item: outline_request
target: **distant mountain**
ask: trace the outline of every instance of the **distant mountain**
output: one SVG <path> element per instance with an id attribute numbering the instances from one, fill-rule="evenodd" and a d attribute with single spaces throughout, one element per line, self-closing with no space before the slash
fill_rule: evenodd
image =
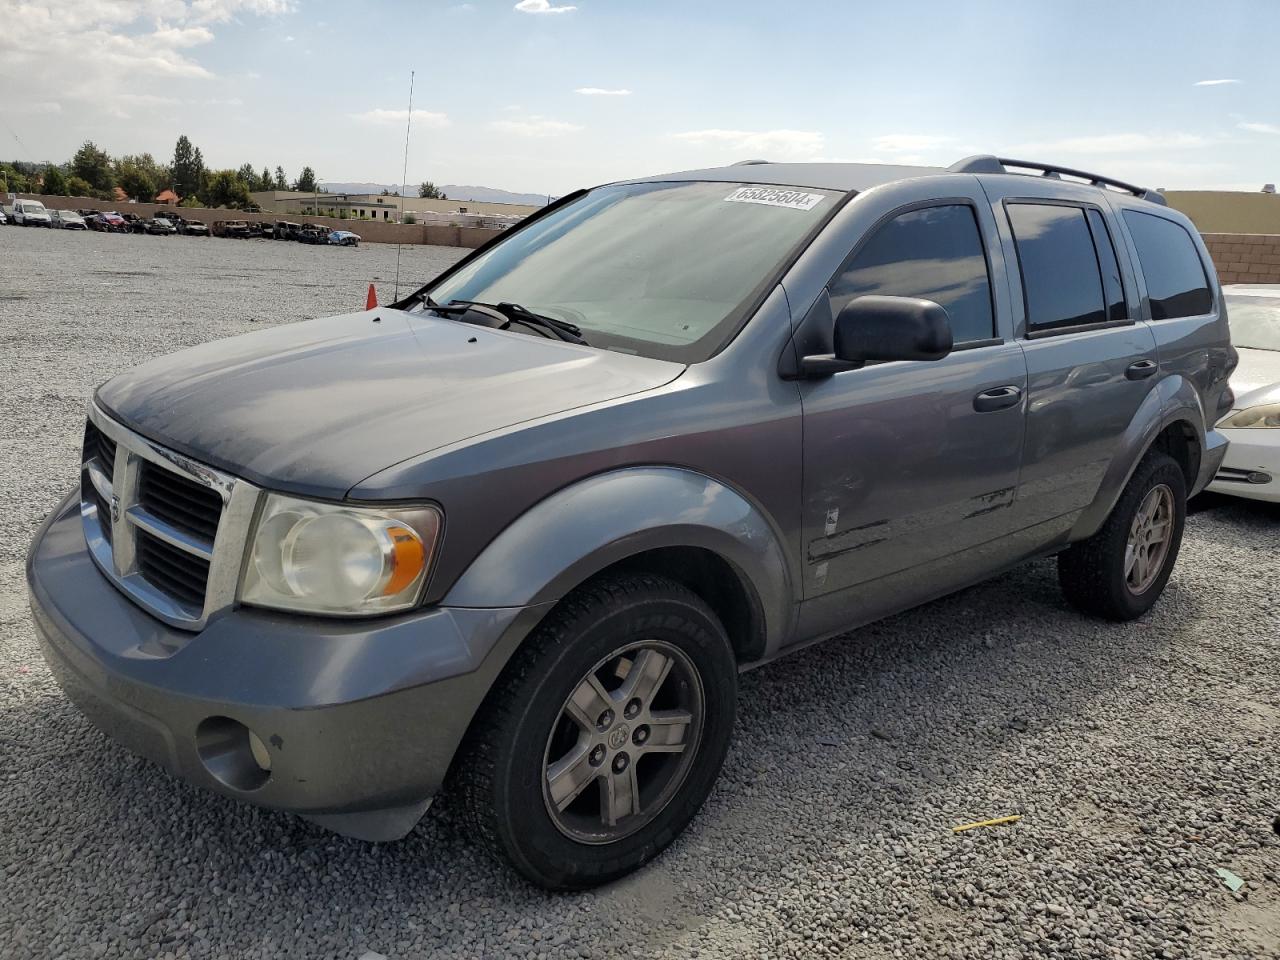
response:
<path id="1" fill-rule="evenodd" d="M 547 204 L 547 195 L 515 192 L 481 186 L 445 184 L 438 187 L 450 200 L 520 204 L 539 206 Z M 381 194 L 383 190 L 407 196 L 417 196 L 416 186 L 411 185 L 402 191 L 398 185 L 366 182 L 321 182 L 320 186 L 332 193 L 369 194 Z"/>

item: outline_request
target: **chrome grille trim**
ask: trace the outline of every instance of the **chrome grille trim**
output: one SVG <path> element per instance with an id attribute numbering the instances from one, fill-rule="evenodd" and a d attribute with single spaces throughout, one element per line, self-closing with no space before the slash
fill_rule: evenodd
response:
<path id="1" fill-rule="evenodd" d="M 104 503 L 112 505 L 111 517 L 102 517 L 94 498 L 82 496 L 81 517 L 89 552 L 98 567 L 115 586 L 150 613 L 174 627 L 201 630 L 212 616 L 235 605 L 246 542 L 261 490 L 244 480 L 221 472 L 150 441 L 108 417 L 95 403 L 89 404 L 88 420 L 116 446 L 114 464 L 99 463 L 99 450 L 85 450 L 82 483 L 91 486 Z M 216 493 L 223 504 L 215 538 L 209 541 L 156 516 L 138 502 L 139 473 L 144 461 L 179 475 Z M 141 576 L 136 555 L 139 531 L 210 564 L 203 605 L 199 610 Z M 104 536 L 104 525 L 110 525 L 109 536 Z"/>

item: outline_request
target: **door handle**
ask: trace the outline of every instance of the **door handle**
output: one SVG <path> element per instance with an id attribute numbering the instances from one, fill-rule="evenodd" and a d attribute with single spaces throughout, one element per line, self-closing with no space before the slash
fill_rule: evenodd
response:
<path id="1" fill-rule="evenodd" d="M 1151 376 L 1157 372 L 1158 366 L 1155 360 L 1147 359 L 1143 359 L 1130 364 L 1125 371 L 1126 378 L 1133 381 L 1144 379 Z"/>
<path id="2" fill-rule="evenodd" d="M 1004 409 L 1015 406 L 1022 400 L 1022 389 L 1015 385 L 1006 385 L 981 392 L 974 397 L 973 406 L 976 412 L 988 412 Z"/>

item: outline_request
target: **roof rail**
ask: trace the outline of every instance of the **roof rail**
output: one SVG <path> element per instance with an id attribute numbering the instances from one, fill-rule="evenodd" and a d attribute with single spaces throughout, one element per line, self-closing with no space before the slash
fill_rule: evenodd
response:
<path id="1" fill-rule="evenodd" d="M 1159 192 L 1111 178 L 1059 165 L 997 157 L 990 155 L 976 155 L 961 160 L 948 167 L 949 173 L 1004 174 L 1017 173 L 1022 170 L 1038 171 L 1040 176 L 1055 179 L 1062 179 L 1062 175 L 1081 179 L 1096 187 L 1112 187 L 1129 193 L 1139 198 L 1161 205 L 1167 205 L 1167 201 Z"/>
<path id="2" fill-rule="evenodd" d="M 730 166 L 738 166 L 765 165 L 771 162 L 763 159 L 749 159 L 732 163 Z"/>

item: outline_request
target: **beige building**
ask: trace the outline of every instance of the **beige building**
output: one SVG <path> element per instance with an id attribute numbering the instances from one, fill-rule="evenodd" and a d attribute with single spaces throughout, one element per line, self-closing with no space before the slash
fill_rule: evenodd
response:
<path id="1" fill-rule="evenodd" d="M 1280 234 L 1280 195 L 1270 192 L 1167 190 L 1163 194 L 1169 205 L 1187 215 L 1201 233 L 1224 234 Z"/>
<path id="2" fill-rule="evenodd" d="M 413 213 L 420 219 L 429 219 L 461 217 L 467 219 L 484 218 L 521 219 L 541 208 L 533 205 L 457 200 L 438 200 L 413 197 L 382 196 L 374 194 L 307 193 L 295 191 L 258 191 L 250 195 L 263 212 L 273 212 L 292 217 L 304 216 L 309 213 L 359 220 L 376 220 L 380 222 L 398 222 L 403 220 L 404 213 Z"/>

